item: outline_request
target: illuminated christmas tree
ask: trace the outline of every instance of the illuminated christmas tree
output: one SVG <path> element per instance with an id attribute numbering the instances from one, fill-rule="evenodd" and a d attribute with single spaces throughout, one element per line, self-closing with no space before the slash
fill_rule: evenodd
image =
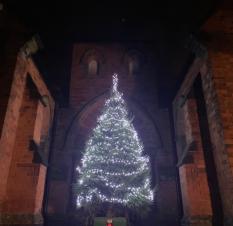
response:
<path id="1" fill-rule="evenodd" d="M 118 79 L 116 73 L 113 77 L 113 85 L 111 91 L 110 98 L 106 100 L 102 113 L 97 120 L 97 125 L 94 129 L 90 138 L 87 142 L 85 147 L 84 154 L 81 160 L 80 166 L 76 167 L 79 173 L 78 182 L 75 189 L 77 196 L 77 207 L 87 207 L 91 205 L 95 202 L 102 203 L 118 204 L 133 209 L 139 208 L 150 205 L 153 200 L 153 192 L 150 186 L 150 165 L 148 156 L 143 155 L 143 146 L 133 125 L 128 117 L 128 113 L 123 96 L 118 90 Z"/>

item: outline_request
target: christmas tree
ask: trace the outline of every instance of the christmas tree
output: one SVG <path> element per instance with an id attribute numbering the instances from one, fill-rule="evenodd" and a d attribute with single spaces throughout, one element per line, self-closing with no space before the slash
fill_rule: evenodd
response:
<path id="1" fill-rule="evenodd" d="M 93 130 L 93 132 L 86 144 L 84 153 L 80 164 L 77 168 L 79 174 L 76 188 L 77 200 L 77 207 L 86 207 L 91 205 L 95 202 L 102 203 L 119 204 L 130 209 L 139 208 L 150 205 L 153 200 L 153 192 L 150 186 L 150 165 L 148 156 L 143 155 L 143 146 L 131 121 L 128 117 L 128 113 L 123 96 L 118 90 L 118 79 L 116 74 L 113 75 L 113 85 L 111 91 L 110 98 L 106 100 L 102 113 L 97 120 L 97 125 Z"/>

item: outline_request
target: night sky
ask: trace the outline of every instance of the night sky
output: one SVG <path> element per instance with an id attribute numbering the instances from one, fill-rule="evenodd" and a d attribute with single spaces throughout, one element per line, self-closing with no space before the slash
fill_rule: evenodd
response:
<path id="1" fill-rule="evenodd" d="M 190 58 L 184 47 L 184 43 L 189 34 L 197 34 L 201 25 L 211 14 L 218 4 L 217 0 L 197 0 L 175 1 L 170 0 L 156 1 L 50 1 L 42 1 L 8 0 L 3 3 L 7 13 L 14 16 L 19 21 L 26 26 L 32 35 L 38 34 L 42 40 L 43 48 L 35 57 L 40 69 L 50 85 L 55 91 L 59 88 L 64 95 L 60 95 L 60 101 L 65 103 L 68 90 L 70 68 L 72 43 L 80 41 L 93 41 L 110 42 L 114 41 L 127 42 L 148 42 L 153 43 L 155 47 L 155 51 L 158 51 L 160 69 L 162 77 L 166 76 L 174 86 L 175 82 L 185 71 Z M 166 81 L 161 81 L 161 87 L 164 87 L 165 93 L 170 87 Z"/>

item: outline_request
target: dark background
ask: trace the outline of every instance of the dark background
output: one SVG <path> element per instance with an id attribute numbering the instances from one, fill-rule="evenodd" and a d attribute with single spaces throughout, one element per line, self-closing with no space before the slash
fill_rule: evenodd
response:
<path id="1" fill-rule="evenodd" d="M 34 57 L 39 67 L 55 97 L 62 106 L 68 103 L 68 89 L 71 63 L 72 43 L 77 42 L 97 41 L 100 42 L 143 42 L 151 44 L 158 57 L 157 69 L 158 73 L 160 101 L 161 105 L 165 105 L 171 101 L 175 92 L 176 88 L 182 79 L 193 58 L 192 54 L 185 48 L 185 42 L 191 33 L 197 38 L 200 36 L 199 29 L 206 19 L 212 14 L 219 3 L 217 0 L 197 0 L 175 1 L 170 0 L 146 1 L 48 1 L 43 1 L 10 0 L 3 1 L 4 9 L 8 14 L 24 25 L 30 35 L 38 34 L 43 44 L 43 49 L 38 52 Z"/>

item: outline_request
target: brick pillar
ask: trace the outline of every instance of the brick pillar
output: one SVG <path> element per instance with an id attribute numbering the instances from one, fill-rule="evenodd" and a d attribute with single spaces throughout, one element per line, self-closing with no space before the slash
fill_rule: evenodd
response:
<path id="1" fill-rule="evenodd" d="M 33 164 L 33 151 L 29 149 L 30 141 L 33 137 L 35 122 L 37 115 L 37 110 L 38 100 L 32 100 L 30 96 L 30 92 L 27 85 L 24 90 L 24 94 L 20 111 L 19 119 L 16 132 L 16 137 L 14 146 L 12 159 L 10 169 L 7 186 L 7 192 L 5 201 L 3 207 L 3 212 L 7 214 L 2 216 L 2 223 L 8 222 L 8 217 L 13 224 L 16 220 L 19 224 L 30 220 L 27 218 L 34 218 L 33 214 L 34 210 L 36 190 L 37 186 L 37 178 L 40 174 L 41 168 L 39 164 Z M 23 216 L 19 215 L 20 211 L 25 214 Z"/>
<path id="2" fill-rule="evenodd" d="M 19 111 L 23 97 L 23 91 L 25 84 L 25 80 L 21 78 L 26 72 L 26 68 L 21 58 L 18 58 L 15 70 L 13 83 L 14 85 L 9 92 L 9 96 L 5 96 L 6 100 L 3 101 L 7 103 L 7 109 L 5 109 L 5 114 L 1 115 L 3 124 L 2 127 L 2 131 L 0 143 L 0 210 L 1 212 L 3 200 L 5 199 L 6 189 L 11 160 L 12 158 L 12 151 L 15 140 L 15 133 L 17 126 L 19 114 Z M 6 85 L 8 90 L 8 82 Z M 11 81 L 10 76 L 9 77 L 9 81 Z"/>
<path id="3" fill-rule="evenodd" d="M 194 98 L 189 98 L 185 103 L 183 107 L 179 109 L 177 113 L 183 122 L 177 121 L 176 125 L 176 132 L 179 139 L 183 139 L 183 142 L 177 143 L 177 147 L 179 155 L 179 170 L 180 178 L 183 209 L 184 214 L 182 220 L 182 225 L 187 226 L 212 226 L 212 212 L 209 189 L 207 180 L 206 169 L 204 160 L 202 144 L 199 127 L 197 111 L 196 102 Z"/>
<path id="4" fill-rule="evenodd" d="M 232 94 L 233 86 L 233 75 L 232 71 L 233 65 L 233 29 L 232 25 L 233 17 L 233 6 L 232 1 L 228 1 L 216 14 L 207 21 L 203 28 L 204 32 L 208 35 L 209 39 L 205 43 L 208 49 L 209 61 L 202 67 L 201 72 L 202 76 L 204 93 L 206 104 L 209 124 L 214 156 L 221 195 L 225 225 L 233 225 L 233 131 L 232 127 L 233 119 L 233 98 Z"/>
<path id="5" fill-rule="evenodd" d="M 38 152 L 42 157 L 48 154 L 47 146 L 43 145 L 42 138 L 48 137 L 53 115 L 53 101 L 40 75 L 31 59 L 22 58 L 19 54 L 14 75 L 14 79 L 11 85 L 11 90 L 5 117 L 0 144 L 1 151 L 0 154 L 0 184 L 1 182 L 0 191 L 1 204 L 0 215 L 0 225 L 4 226 L 13 225 L 43 225 L 43 218 L 41 212 L 44 193 L 44 189 L 46 174 L 46 168 L 43 164 L 42 160 L 38 161 Z M 51 106 L 46 105 L 40 98 L 43 95 L 47 95 Z"/>
<path id="6" fill-rule="evenodd" d="M 6 24 L 6 26 L 4 23 L 5 28 L 3 27 L 0 28 L 1 32 L 1 36 L 0 41 L 1 39 L 0 58 L 0 66 L 1 64 L 0 71 L 0 138 L 2 132 L 4 123 L 4 119 L 6 115 L 9 97 L 10 97 L 11 86 L 13 79 L 14 75 L 15 67 L 17 63 L 17 58 L 18 52 L 20 48 L 23 44 L 24 43 L 23 32 L 20 28 L 16 29 L 11 27 L 12 25 L 8 24 L 6 19 L 3 14 L 6 12 L 1 12 L 1 16 L 3 15 L 4 16 L 0 18 L 3 19 Z"/>
<path id="7" fill-rule="evenodd" d="M 16 128 L 17 124 L 18 112 L 20 105 L 22 97 L 22 90 L 25 81 L 21 79 L 20 75 L 25 73 L 25 66 L 22 62 L 22 59 L 18 58 L 18 52 L 20 48 L 23 44 L 25 40 L 25 34 L 26 32 L 22 26 L 12 18 L 9 18 L 7 13 L 3 9 L 0 14 L 1 20 L 4 21 L 0 28 L 1 37 L 0 38 L 1 43 L 0 52 L 0 120 L 0 212 L 5 194 L 6 187 L 8 175 L 12 154 L 11 152 L 14 141 L 14 132 Z M 13 80 L 19 90 L 12 90 L 12 84 Z M 16 105 L 12 106 L 13 101 Z M 17 74 L 18 76 L 14 76 Z"/>
<path id="8" fill-rule="evenodd" d="M 231 94 L 233 87 L 230 87 L 232 83 L 227 83 L 226 79 L 224 78 L 227 70 L 223 69 L 222 78 L 216 77 L 212 73 L 203 74 L 203 86 L 208 116 L 208 120 L 210 128 L 210 132 L 213 148 L 213 153 L 214 155 L 221 196 L 224 217 L 225 225 L 233 225 L 233 175 L 232 171 L 233 163 L 233 141 L 231 128 L 232 120 L 232 113 L 231 105 L 232 99 Z M 232 79 L 230 76 L 228 78 Z M 213 63 L 212 66 L 213 69 Z"/>

